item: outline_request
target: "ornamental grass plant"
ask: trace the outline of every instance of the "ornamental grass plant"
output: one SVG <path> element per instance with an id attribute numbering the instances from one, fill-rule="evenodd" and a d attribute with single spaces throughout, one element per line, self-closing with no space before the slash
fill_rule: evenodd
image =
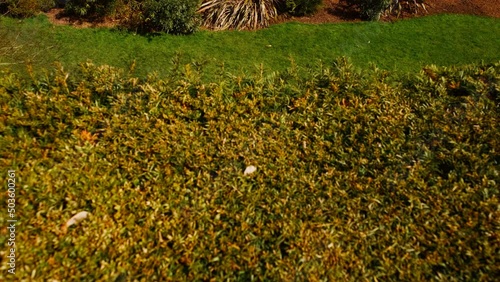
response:
<path id="1" fill-rule="evenodd" d="M 271 20 L 277 16 L 278 12 L 277 5 L 279 1 L 277 0 L 210 0 L 202 2 L 198 12 L 202 14 L 204 26 L 217 30 L 234 29 L 255 29 L 268 26 Z"/>

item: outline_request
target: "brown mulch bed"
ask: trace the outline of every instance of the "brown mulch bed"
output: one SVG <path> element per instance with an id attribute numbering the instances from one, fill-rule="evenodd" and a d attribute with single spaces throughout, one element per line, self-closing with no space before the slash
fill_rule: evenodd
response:
<path id="1" fill-rule="evenodd" d="M 500 18 L 500 1 L 496 0 L 426 0 L 425 4 L 427 12 L 421 11 L 416 14 L 404 14 L 400 15 L 400 18 L 418 17 L 421 16 L 447 13 L 450 14 L 467 14 Z M 279 22 L 292 21 L 307 23 L 326 23 L 349 22 L 356 22 L 361 20 L 357 14 L 352 12 L 347 11 L 346 7 L 342 5 L 341 0 L 323 0 L 323 6 L 318 12 L 311 16 L 307 17 L 294 17 L 281 20 Z M 395 17 L 388 17 L 381 20 L 391 21 L 395 20 Z"/>
<path id="2" fill-rule="evenodd" d="M 500 18 L 500 1 L 496 0 L 425 0 L 426 11 L 421 11 L 416 14 L 410 14 L 404 13 L 397 18 L 393 17 L 382 18 L 385 21 L 393 21 L 398 19 L 446 13 L 450 14 L 467 14 L 491 17 Z M 346 7 L 342 5 L 340 0 L 324 0 L 322 6 L 318 12 L 310 16 L 304 17 L 282 17 L 277 19 L 274 23 L 291 22 L 297 22 L 318 24 L 323 23 L 354 22 L 362 21 L 357 14 L 347 10 Z M 115 26 L 119 23 L 113 20 L 85 21 L 64 17 L 62 9 L 53 9 L 46 14 L 52 23 L 62 25 L 70 25 L 83 28 L 88 27 L 111 27 Z"/>
<path id="3" fill-rule="evenodd" d="M 118 21 L 110 19 L 101 19 L 92 21 L 88 20 L 83 20 L 75 18 L 65 16 L 64 9 L 60 8 L 55 8 L 45 13 L 49 19 L 50 22 L 56 25 L 69 25 L 80 28 L 99 27 L 114 27 L 118 25 Z"/>

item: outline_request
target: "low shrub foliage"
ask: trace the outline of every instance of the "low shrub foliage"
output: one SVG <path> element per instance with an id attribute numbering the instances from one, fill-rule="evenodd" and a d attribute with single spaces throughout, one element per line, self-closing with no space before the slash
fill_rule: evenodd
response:
<path id="1" fill-rule="evenodd" d="M 185 0 L 71 0 L 67 1 L 56 1 L 64 4 L 66 15 L 81 19 L 99 20 L 112 18 L 119 21 L 121 26 L 135 31 L 148 32 L 164 32 L 176 34 L 188 34 L 196 31 L 200 24 L 208 28 L 219 30 L 232 29 L 256 29 L 268 26 L 272 20 L 280 14 L 286 13 L 297 16 L 302 16 L 314 13 L 322 5 L 322 0 Z M 381 15 L 394 14 L 398 15 L 402 12 L 416 13 L 421 10 L 425 10 L 424 0 L 341 0 L 340 2 L 360 12 L 363 18 L 377 21 Z M 21 18 L 32 17 L 43 11 L 47 11 L 56 5 L 55 0 L 0 0 L 0 13 Z"/>
<path id="2" fill-rule="evenodd" d="M 161 79 L 153 74 L 143 79 L 132 76 L 130 71 L 84 63 L 78 73 L 68 73 L 60 66 L 43 76 L 21 81 L 14 73 L 3 72 L 0 77 L 0 169 L 17 171 L 17 208 L 22 225 L 16 238 L 23 266 L 16 271 L 17 279 L 134 280 L 304 280 L 357 281 L 365 279 L 418 281 L 437 280 L 493 281 L 500 269 L 499 207 L 500 159 L 500 63 L 448 68 L 427 67 L 417 74 L 402 78 L 374 68 L 357 73 L 346 59 L 340 59 L 329 65 L 306 70 L 294 65 L 282 73 L 259 71 L 250 76 L 234 76 L 221 71 L 213 82 L 203 82 L 195 64 L 175 65 L 171 76 Z M 89 217 L 63 233 L 60 226 L 79 211 L 90 211 Z M 258 168 L 253 174 L 243 175 L 247 166 Z"/>
<path id="3" fill-rule="evenodd" d="M 72 0 L 67 3 L 65 9 L 68 14 L 83 17 L 95 19 L 101 19 L 105 17 L 116 17 L 120 20 L 121 25 L 135 31 L 145 33 L 164 32 L 174 34 L 190 34 L 197 30 L 200 23 L 199 15 L 196 12 L 200 4 L 200 0 L 108 0 L 104 1 L 88 0 Z"/>
<path id="4" fill-rule="evenodd" d="M 323 1 L 321 0 L 284 0 L 287 12 L 293 15 L 300 16 L 311 14 L 317 11 L 318 7 L 319 8 Z"/>
<path id="5" fill-rule="evenodd" d="M 101 18 L 107 16 L 111 16 L 114 12 L 116 10 L 117 0 L 68 0 L 65 6 L 65 10 L 67 14 L 72 15 L 78 16 L 84 18 Z"/>
<path id="6" fill-rule="evenodd" d="M 106 18 L 114 18 L 120 21 L 121 25 L 136 31 L 149 32 L 164 32 L 178 34 L 186 34 L 194 32 L 201 23 L 208 28 L 219 30 L 232 29 L 255 29 L 265 27 L 280 13 L 288 13 L 299 16 L 314 13 L 322 0 L 190 0 L 185 1 L 177 0 L 68 0 L 64 6 L 66 15 L 82 19 L 99 20 Z M 31 17 L 42 11 L 46 11 L 55 6 L 54 0 L 0 0 L 0 12 L 16 17 Z"/>
<path id="7" fill-rule="evenodd" d="M 142 5 L 141 14 L 142 15 L 139 29 L 143 31 L 152 32 L 159 31 L 174 34 L 190 34 L 197 30 L 200 23 L 200 20 L 196 12 L 200 4 L 200 0 L 145 0 Z"/>
<path id="8" fill-rule="evenodd" d="M 200 17 L 197 11 L 200 6 L 200 0 L 69 0 L 64 6 L 65 14 L 70 17 L 95 21 L 106 19 L 114 19 L 119 21 L 121 26 L 136 31 L 151 33 L 159 32 L 163 32 L 175 34 L 187 34 L 195 32 L 200 24 Z M 0 13 L 11 16 L 25 18 L 34 16 L 43 11 L 47 11 L 55 6 L 54 0 L 0 0 Z"/>

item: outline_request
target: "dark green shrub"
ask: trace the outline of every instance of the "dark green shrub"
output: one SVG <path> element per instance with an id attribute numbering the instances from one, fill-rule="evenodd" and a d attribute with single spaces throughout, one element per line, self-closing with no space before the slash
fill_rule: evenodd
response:
<path id="1" fill-rule="evenodd" d="M 198 29 L 200 22 L 198 14 L 196 12 L 199 7 L 200 1 L 198 0 L 146 0 L 142 5 L 141 15 L 139 25 L 140 30 L 148 32 L 163 32 L 175 34 L 190 34 Z"/>
<path id="2" fill-rule="evenodd" d="M 350 5 L 356 8 L 360 11 L 362 17 L 371 20 L 379 20 L 382 13 L 388 9 L 390 5 L 391 0 L 346 0 Z"/>
<path id="3" fill-rule="evenodd" d="M 68 14 L 77 16 L 88 17 L 102 17 L 112 15 L 115 10 L 117 0 L 69 0 L 65 6 L 65 10 Z"/>
<path id="4" fill-rule="evenodd" d="M 10 16 L 20 18 L 25 18 L 34 16 L 42 11 L 47 11 L 55 6 L 55 2 L 52 0 L 0 0 L 0 13 Z"/>
<path id="5" fill-rule="evenodd" d="M 322 0 L 287 0 L 285 1 L 287 12 L 288 12 L 293 15 L 301 16 L 314 13 L 322 3 Z"/>

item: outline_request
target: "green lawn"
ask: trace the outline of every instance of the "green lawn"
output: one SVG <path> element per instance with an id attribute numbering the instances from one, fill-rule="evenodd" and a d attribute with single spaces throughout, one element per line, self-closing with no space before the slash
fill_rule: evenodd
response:
<path id="1" fill-rule="evenodd" d="M 72 69 L 80 62 L 90 60 L 97 64 L 106 64 L 126 68 L 135 60 L 137 64 L 136 74 L 142 76 L 154 70 L 164 75 L 171 67 L 171 61 L 175 54 L 181 54 L 182 62 L 207 62 L 209 76 L 224 62 L 224 70 L 234 73 L 253 71 L 262 63 L 266 69 L 281 70 L 289 67 L 291 58 L 301 67 L 321 61 L 328 63 L 338 56 L 349 56 L 357 67 L 365 67 L 371 62 L 382 68 L 405 72 L 419 70 L 423 65 L 434 64 L 445 66 L 481 62 L 494 62 L 500 58 L 500 19 L 460 15 L 439 15 L 401 21 L 394 23 L 375 23 L 371 22 L 315 25 L 296 23 L 289 23 L 277 25 L 258 31 L 229 31 L 219 32 L 201 31 L 189 36 L 160 35 L 156 36 L 141 36 L 121 31 L 106 29 L 79 29 L 71 27 L 53 26 L 44 16 L 22 21 L 6 18 L 0 18 L 0 37 L 5 39 L 0 44 L 0 67 L 9 67 L 17 70 L 24 69 L 24 61 L 29 60 L 37 67 L 47 67 L 55 61 L 61 61 L 66 68 Z"/>

